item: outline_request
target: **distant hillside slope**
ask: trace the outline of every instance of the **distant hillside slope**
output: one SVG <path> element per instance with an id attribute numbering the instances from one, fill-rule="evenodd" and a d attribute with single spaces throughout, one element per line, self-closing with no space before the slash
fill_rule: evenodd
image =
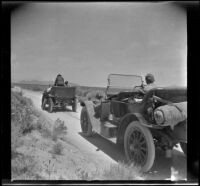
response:
<path id="1" fill-rule="evenodd" d="M 23 80 L 16 83 L 23 84 L 32 84 L 43 85 L 47 85 L 55 83 L 52 81 L 46 81 L 32 80 Z"/>
<path id="2" fill-rule="evenodd" d="M 12 88 L 13 87 L 17 86 L 15 87 L 21 87 L 22 89 L 26 89 L 36 91 L 42 91 L 46 90 L 49 86 L 49 85 L 53 85 L 52 84 L 48 84 L 46 81 L 46 83 L 38 81 L 22 81 L 19 83 L 11 83 Z M 86 97 L 88 93 L 94 92 L 91 94 L 95 94 L 98 93 L 103 94 L 104 91 L 105 93 L 106 88 L 104 87 L 97 87 L 81 86 L 73 83 L 69 83 L 71 87 L 72 86 L 76 86 L 77 87 L 76 94 L 79 97 Z M 40 83 L 38 84 L 35 83 Z"/>
<path id="3" fill-rule="evenodd" d="M 23 80 L 15 83 L 24 84 L 28 84 L 33 85 L 31 84 L 38 85 L 53 85 L 54 83 L 54 81 L 46 81 L 32 80 Z M 68 83 L 72 86 L 77 86 L 78 84 L 70 82 Z"/>

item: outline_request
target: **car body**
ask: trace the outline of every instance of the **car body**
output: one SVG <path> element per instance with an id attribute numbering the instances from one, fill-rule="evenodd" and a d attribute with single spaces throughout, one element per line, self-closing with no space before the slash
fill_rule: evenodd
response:
<path id="1" fill-rule="evenodd" d="M 53 86 L 43 92 L 42 101 L 42 102 L 41 106 L 43 110 L 46 110 L 51 113 L 52 112 L 56 109 L 61 108 L 66 108 L 67 104 L 68 105 L 72 106 L 72 109 L 75 113 L 77 109 L 77 108 L 76 87 L 55 86 Z"/>
<path id="2" fill-rule="evenodd" d="M 84 136 L 92 136 L 94 130 L 95 131 L 107 139 L 116 138 L 116 143 L 123 146 L 128 161 L 132 162 L 141 167 L 143 171 L 149 171 L 153 164 L 155 157 L 155 148 L 158 147 L 166 151 L 167 155 L 179 142 L 183 150 L 186 154 L 187 134 L 187 91 L 186 87 L 158 87 L 150 90 L 145 94 L 140 90 L 144 87 L 142 79 L 140 76 L 134 76 L 140 84 L 133 84 L 133 87 L 123 87 L 111 86 L 110 76 L 133 77 L 130 75 L 110 74 L 108 78 L 108 84 L 106 92 L 107 96 L 106 99 L 102 100 L 98 103 L 90 101 L 86 101 L 80 105 L 83 106 L 81 114 L 81 125 Z M 164 121 L 165 116 L 168 120 Z M 165 115 L 161 115 L 163 111 Z M 111 87 L 112 91 L 109 90 Z"/>

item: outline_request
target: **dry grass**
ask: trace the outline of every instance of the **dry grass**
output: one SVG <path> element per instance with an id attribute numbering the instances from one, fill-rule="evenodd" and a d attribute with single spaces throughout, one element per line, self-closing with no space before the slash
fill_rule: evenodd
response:
<path id="1" fill-rule="evenodd" d="M 18 153 L 13 159 L 12 157 L 11 164 L 11 168 L 12 166 L 11 172 L 12 176 L 12 180 L 18 179 L 25 180 L 42 179 L 42 177 L 35 173 L 34 170 L 36 166 L 37 162 L 35 161 L 33 157 L 25 155 Z"/>
<path id="2" fill-rule="evenodd" d="M 53 147 L 51 153 L 53 153 L 55 155 L 63 155 L 63 152 L 64 148 L 61 142 L 57 142 Z"/>
<path id="3" fill-rule="evenodd" d="M 62 121 L 59 119 L 57 119 L 54 124 L 54 126 L 52 132 L 52 139 L 55 141 L 57 141 L 58 137 L 60 139 L 65 139 L 65 138 L 67 134 L 67 127 L 65 125 L 64 121 Z"/>
<path id="4" fill-rule="evenodd" d="M 136 167 L 133 165 L 126 165 L 122 163 L 117 163 L 119 164 L 112 164 L 108 167 L 101 170 L 97 168 L 97 170 L 92 172 L 87 172 L 89 171 L 79 168 L 75 171 L 75 173 L 76 175 L 78 180 L 144 180 L 145 178 L 144 174 L 140 171 L 140 168 Z"/>
<path id="5" fill-rule="evenodd" d="M 17 152 L 17 148 L 23 146 L 24 142 L 23 141 L 23 137 L 35 129 L 35 125 L 37 121 L 38 116 L 37 112 L 33 109 L 33 106 L 31 100 L 22 96 L 22 92 L 11 92 L 11 155 L 12 159 L 11 161 L 12 179 L 19 179 L 17 178 L 24 179 L 37 179 L 38 176 L 34 173 L 33 172 L 34 167 L 36 163 L 31 156 L 26 156 Z"/>
<path id="6" fill-rule="evenodd" d="M 29 99 L 22 97 L 21 93 L 13 92 L 12 91 L 11 98 L 11 144 L 12 150 L 16 150 L 14 149 L 19 146 L 20 138 L 22 136 L 30 132 L 34 129 L 34 117 L 36 114 L 32 107 L 32 103 Z"/>
<path id="7" fill-rule="evenodd" d="M 35 126 L 35 130 L 37 130 L 41 133 L 42 137 L 46 138 L 50 138 L 51 140 L 52 136 L 51 125 L 43 116 L 40 116 L 37 121 L 36 125 Z"/>
<path id="8" fill-rule="evenodd" d="M 29 134 L 34 130 L 37 130 L 42 136 L 51 139 L 49 140 L 55 139 L 53 140 L 61 139 L 64 133 L 66 136 L 67 127 L 64 126 L 64 122 L 58 119 L 55 123 L 52 131 L 51 128 L 51 124 L 41 115 L 35 110 L 30 99 L 23 97 L 20 92 L 11 92 L 11 149 L 12 155 L 11 153 L 12 161 L 11 167 L 12 173 L 12 179 L 42 179 L 41 177 L 34 169 L 37 162 L 33 157 L 18 153 L 17 149 L 24 146 L 24 137 Z M 52 152 L 58 155 L 63 153 L 63 147 L 61 143 L 57 143 L 52 147 Z"/>
<path id="9" fill-rule="evenodd" d="M 100 100 L 104 98 L 105 98 L 105 93 L 102 91 L 97 90 L 93 90 L 93 91 L 88 92 L 86 96 L 88 100 Z"/>
<path id="10" fill-rule="evenodd" d="M 144 180 L 144 176 L 141 172 L 139 167 L 134 166 L 133 164 L 131 165 L 127 165 L 120 163 L 118 164 L 110 165 L 110 168 L 104 170 L 102 176 L 103 179 L 108 180 Z"/>

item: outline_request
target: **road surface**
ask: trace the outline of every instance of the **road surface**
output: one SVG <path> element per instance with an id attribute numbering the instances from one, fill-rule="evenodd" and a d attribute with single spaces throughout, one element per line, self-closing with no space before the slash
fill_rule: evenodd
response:
<path id="1" fill-rule="evenodd" d="M 80 118 L 81 106 L 79 105 L 76 113 L 71 111 L 71 107 L 67 107 L 67 111 L 58 111 L 53 113 L 49 113 L 41 109 L 41 104 L 42 92 L 38 92 L 27 90 L 23 90 L 23 95 L 31 99 L 35 107 L 50 120 L 53 122 L 58 118 L 64 121 L 68 129 L 68 133 L 67 136 L 70 142 L 75 146 L 82 152 L 88 156 L 93 161 L 100 166 L 107 165 L 119 162 L 125 162 L 125 156 L 123 150 L 119 148 L 116 144 L 104 138 L 97 134 L 92 137 L 88 138 L 82 136 L 80 122 Z M 173 150 L 173 158 L 169 159 L 165 158 L 165 154 L 161 151 L 157 149 L 156 152 L 156 157 L 152 168 L 147 175 L 147 179 L 152 180 L 161 180 L 172 179 L 185 180 L 187 176 L 186 158 L 182 151 L 179 147 Z"/>

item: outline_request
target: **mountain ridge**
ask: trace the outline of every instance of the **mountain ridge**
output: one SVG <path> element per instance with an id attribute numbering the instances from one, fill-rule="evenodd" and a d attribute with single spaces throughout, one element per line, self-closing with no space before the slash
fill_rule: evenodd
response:
<path id="1" fill-rule="evenodd" d="M 15 82 L 21 84 L 25 84 L 40 85 L 52 85 L 55 83 L 52 81 L 47 81 L 33 80 L 22 80 L 17 82 Z M 70 82 L 69 81 L 69 85 L 76 86 L 78 86 L 78 84 Z"/>

